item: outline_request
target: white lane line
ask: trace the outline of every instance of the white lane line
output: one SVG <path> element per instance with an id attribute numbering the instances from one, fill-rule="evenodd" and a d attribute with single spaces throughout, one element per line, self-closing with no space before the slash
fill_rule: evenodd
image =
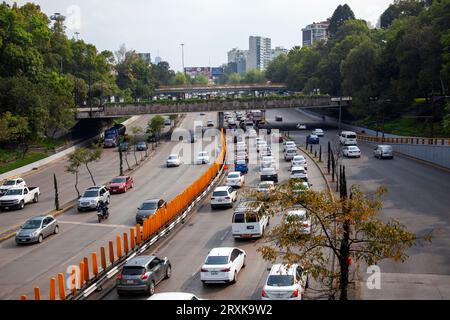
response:
<path id="1" fill-rule="evenodd" d="M 223 241 L 228 235 L 230 231 L 231 230 L 227 230 L 224 234 L 220 239 L 220 241 Z"/>
<path id="2" fill-rule="evenodd" d="M 108 224 L 94 223 L 90 223 L 71 221 L 63 221 L 59 220 L 58 223 L 61 224 L 70 224 L 74 225 L 91 226 L 97 227 L 116 228 L 124 228 L 128 229 L 132 227 L 133 226 L 122 225 Z"/>

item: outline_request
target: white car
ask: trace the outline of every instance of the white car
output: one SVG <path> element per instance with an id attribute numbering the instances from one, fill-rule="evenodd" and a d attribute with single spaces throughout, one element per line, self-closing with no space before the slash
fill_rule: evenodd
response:
<path id="1" fill-rule="evenodd" d="M 291 167 L 301 166 L 305 168 L 306 171 L 307 169 L 307 163 L 305 157 L 302 155 L 295 155 L 291 161 Z"/>
<path id="2" fill-rule="evenodd" d="M 5 180 L 1 186 L 0 187 L 0 196 L 4 195 L 9 189 L 22 188 L 26 187 L 27 185 L 25 181 L 21 178 L 17 178 L 15 179 L 11 179 Z"/>
<path id="3" fill-rule="evenodd" d="M 343 156 L 348 157 L 361 157 L 361 153 L 360 149 L 356 146 L 344 146 L 342 149 Z"/>
<path id="4" fill-rule="evenodd" d="M 294 157 L 295 156 L 297 155 L 297 149 L 295 148 L 289 148 L 285 150 L 284 155 L 284 159 L 287 161 L 291 161 Z"/>
<path id="5" fill-rule="evenodd" d="M 258 192 L 268 193 L 274 190 L 275 190 L 275 185 L 273 181 L 263 181 L 259 183 L 257 189 Z"/>
<path id="6" fill-rule="evenodd" d="M 267 150 L 268 146 L 266 141 L 262 140 L 263 141 L 259 141 L 257 144 L 256 149 L 257 147 L 257 152 L 260 152 L 262 150 Z"/>
<path id="7" fill-rule="evenodd" d="M 237 171 L 231 171 L 233 172 L 229 172 L 226 179 L 226 185 L 228 186 L 237 187 L 241 187 L 243 186 L 245 182 L 245 178 L 243 174 L 241 172 Z"/>
<path id="8" fill-rule="evenodd" d="M 301 208 L 303 209 L 300 209 L 288 211 L 284 218 L 286 223 L 291 224 L 289 225 L 296 229 L 300 229 L 300 233 L 303 234 L 311 234 L 311 220 L 306 210 L 306 209 Z"/>
<path id="9" fill-rule="evenodd" d="M 275 160 L 273 156 L 263 156 L 260 163 L 261 171 L 263 168 L 267 168 L 272 167 L 276 168 Z"/>
<path id="10" fill-rule="evenodd" d="M 255 139 L 255 143 L 254 146 L 257 147 L 257 145 L 261 143 L 261 142 L 265 142 L 265 143 L 267 142 L 263 139 L 265 138 L 260 137 L 256 137 Z"/>
<path id="11" fill-rule="evenodd" d="M 323 136 L 324 136 L 324 131 L 321 129 L 315 128 L 317 129 L 315 129 L 312 131 L 312 135 L 316 135 L 320 137 Z"/>
<path id="12" fill-rule="evenodd" d="M 301 300 L 305 289 L 308 287 L 308 278 L 307 274 L 299 265 L 295 264 L 288 265 L 282 264 L 274 264 L 270 270 L 270 272 L 262 291 L 262 300 Z"/>
<path id="13" fill-rule="evenodd" d="M 201 280 L 203 284 L 210 283 L 225 283 L 229 282 L 233 283 L 237 281 L 238 273 L 245 267 L 246 253 L 244 250 L 234 247 L 221 247 L 217 248 L 213 248 L 209 253 L 201 269 Z"/>
<path id="14" fill-rule="evenodd" d="M 214 127 L 214 122 L 212 120 L 208 120 L 207 123 L 207 127 Z"/>
<path id="15" fill-rule="evenodd" d="M 95 186 L 87 189 L 83 194 L 78 200 L 77 207 L 78 211 L 90 210 L 89 209 L 93 210 L 97 208 L 100 201 L 109 204 L 110 202 L 110 193 L 106 187 L 107 186 Z"/>
<path id="16" fill-rule="evenodd" d="M 248 132 L 248 137 L 251 138 L 255 138 L 257 137 L 257 133 L 256 130 L 252 129 L 249 129 Z"/>
<path id="17" fill-rule="evenodd" d="M 296 125 L 297 129 L 302 130 L 306 130 L 307 129 L 305 124 L 302 124 L 300 123 Z"/>
<path id="18" fill-rule="evenodd" d="M 296 148 L 296 143 L 293 141 L 284 141 L 283 144 L 283 151 L 284 153 L 287 149 L 292 148 Z"/>
<path id="19" fill-rule="evenodd" d="M 296 166 L 298 167 L 292 167 L 290 171 L 290 175 L 289 178 L 292 179 L 301 179 L 305 181 L 308 181 L 308 178 L 307 173 L 304 167 L 300 166 Z"/>
<path id="20" fill-rule="evenodd" d="M 146 300 L 204 300 L 191 293 L 177 292 L 166 292 L 162 293 L 158 293 L 154 294 Z"/>
<path id="21" fill-rule="evenodd" d="M 166 161 L 166 166 L 168 167 L 172 167 L 176 166 L 177 167 L 181 165 L 181 160 L 179 156 L 180 155 L 174 154 L 170 155 Z"/>
<path id="22" fill-rule="evenodd" d="M 233 203 L 237 201 L 237 191 L 230 186 L 220 186 L 215 189 L 211 197 L 211 208 L 215 208 L 223 206 L 233 207 Z"/>
<path id="23" fill-rule="evenodd" d="M 198 153 L 197 159 L 196 163 L 199 164 L 208 164 L 210 161 L 210 159 L 207 151 L 202 151 Z"/>

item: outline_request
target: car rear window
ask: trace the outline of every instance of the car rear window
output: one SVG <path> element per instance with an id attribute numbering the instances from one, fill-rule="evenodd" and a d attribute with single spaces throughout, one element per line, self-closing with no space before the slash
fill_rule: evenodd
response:
<path id="1" fill-rule="evenodd" d="M 110 182 L 115 183 L 124 183 L 126 182 L 126 178 L 115 178 Z"/>
<path id="2" fill-rule="evenodd" d="M 86 191 L 83 195 L 83 197 L 87 198 L 96 197 L 98 196 L 98 191 L 94 190 L 96 191 Z"/>
<path id="3" fill-rule="evenodd" d="M 208 256 L 206 261 L 205 264 L 208 265 L 215 265 L 228 264 L 228 256 Z"/>
<path id="4" fill-rule="evenodd" d="M 233 217 L 233 223 L 245 223 L 245 214 L 243 213 L 235 213 Z"/>
<path id="5" fill-rule="evenodd" d="M 291 275 L 271 275 L 268 277 L 267 284 L 269 286 L 292 286 L 294 283 L 294 277 Z"/>
<path id="6" fill-rule="evenodd" d="M 140 209 L 143 210 L 152 210 L 157 209 L 157 203 L 155 202 L 146 202 L 148 203 L 143 203 Z"/>
<path id="7" fill-rule="evenodd" d="M 139 267 L 132 266 L 128 267 L 124 267 L 122 273 L 123 275 L 134 276 L 143 274 L 145 272 L 145 268 L 143 267 Z"/>
<path id="8" fill-rule="evenodd" d="M 229 173 L 228 178 L 234 179 L 235 178 L 239 178 L 239 174 L 230 174 Z"/>
<path id="9" fill-rule="evenodd" d="M 228 195 L 227 191 L 214 191 L 213 194 L 214 197 L 221 197 L 226 196 Z"/>
<path id="10" fill-rule="evenodd" d="M 7 182 L 6 180 L 3 184 L 3 185 L 8 186 L 15 185 L 15 181 L 13 180 L 8 180 Z"/>
<path id="11" fill-rule="evenodd" d="M 350 134 L 351 135 L 347 135 L 346 138 L 349 139 L 356 139 L 357 138 L 356 135 Z"/>

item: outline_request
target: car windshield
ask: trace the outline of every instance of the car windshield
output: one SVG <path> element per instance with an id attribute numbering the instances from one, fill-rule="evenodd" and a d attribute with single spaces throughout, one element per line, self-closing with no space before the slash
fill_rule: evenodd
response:
<path id="1" fill-rule="evenodd" d="M 235 213 L 233 219 L 233 223 L 245 223 L 245 217 L 244 213 Z"/>
<path id="2" fill-rule="evenodd" d="M 208 265 L 219 265 L 228 264 L 228 256 L 208 256 L 206 261 L 205 264 Z"/>
<path id="3" fill-rule="evenodd" d="M 292 286 L 294 283 L 294 277 L 291 275 L 271 275 L 268 277 L 267 284 L 269 286 L 278 286 L 276 287 L 285 286 Z"/>
<path id="4" fill-rule="evenodd" d="M 126 178 L 116 178 L 112 179 L 111 183 L 124 183 L 126 182 Z"/>
<path id="5" fill-rule="evenodd" d="M 4 186 L 8 186 L 15 185 L 15 181 L 13 180 L 7 180 L 9 181 L 5 181 L 3 184 Z"/>
<path id="6" fill-rule="evenodd" d="M 109 134 L 105 136 L 105 139 L 114 139 L 115 137 L 115 135 L 111 134 Z"/>
<path id="7" fill-rule="evenodd" d="M 124 267 L 122 273 L 123 275 L 132 276 L 140 275 L 144 273 L 145 272 L 145 268 L 141 267 L 137 267 L 133 266 L 131 267 Z"/>
<path id="8" fill-rule="evenodd" d="M 178 157 L 174 155 L 170 156 L 169 155 L 169 160 L 176 160 Z"/>
<path id="9" fill-rule="evenodd" d="M 347 139 L 356 139 L 357 138 L 356 135 L 350 134 L 351 135 L 347 135 Z"/>
<path id="10" fill-rule="evenodd" d="M 229 174 L 228 177 L 229 178 L 233 179 L 238 178 L 239 178 L 239 174 Z"/>
<path id="11" fill-rule="evenodd" d="M 305 171 L 303 170 L 292 170 L 292 174 L 305 174 Z"/>
<path id="12" fill-rule="evenodd" d="M 307 219 L 306 212 L 301 212 L 297 213 L 291 213 L 287 215 L 286 219 L 288 222 L 291 221 L 301 220 L 302 221 Z"/>
<path id="13" fill-rule="evenodd" d="M 200 157 L 202 157 L 207 156 L 207 152 L 201 152 L 197 155 Z"/>
<path id="14" fill-rule="evenodd" d="M 157 202 L 144 202 L 141 206 L 140 210 L 152 210 L 157 209 Z"/>
<path id="15" fill-rule="evenodd" d="M 21 189 L 11 189 L 7 191 L 5 195 L 9 196 L 12 195 L 22 195 L 23 190 Z"/>
<path id="16" fill-rule="evenodd" d="M 355 151 L 360 150 L 356 147 L 350 147 L 347 149 Z"/>
<path id="17" fill-rule="evenodd" d="M 41 224 L 41 220 L 28 220 L 22 227 L 22 229 L 34 229 L 39 228 Z"/>
<path id="18" fill-rule="evenodd" d="M 85 191 L 85 193 L 83 195 L 84 198 L 90 198 L 97 197 L 98 195 L 98 191 L 96 190 L 87 190 L 89 191 Z"/>
<path id="19" fill-rule="evenodd" d="M 214 191 L 213 194 L 214 197 L 223 197 L 228 195 L 227 191 Z"/>

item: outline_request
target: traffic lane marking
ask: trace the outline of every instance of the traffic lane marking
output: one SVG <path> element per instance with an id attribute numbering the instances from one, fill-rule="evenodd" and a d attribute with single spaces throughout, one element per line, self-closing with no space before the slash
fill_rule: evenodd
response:
<path id="1" fill-rule="evenodd" d="M 116 228 L 124 228 L 129 229 L 130 227 L 134 227 L 131 225 L 125 225 L 107 224 L 95 223 L 81 222 L 71 221 L 67 221 L 63 220 L 65 221 L 58 221 L 59 224 L 70 224 L 74 225 L 91 226 L 97 227 Z"/>

